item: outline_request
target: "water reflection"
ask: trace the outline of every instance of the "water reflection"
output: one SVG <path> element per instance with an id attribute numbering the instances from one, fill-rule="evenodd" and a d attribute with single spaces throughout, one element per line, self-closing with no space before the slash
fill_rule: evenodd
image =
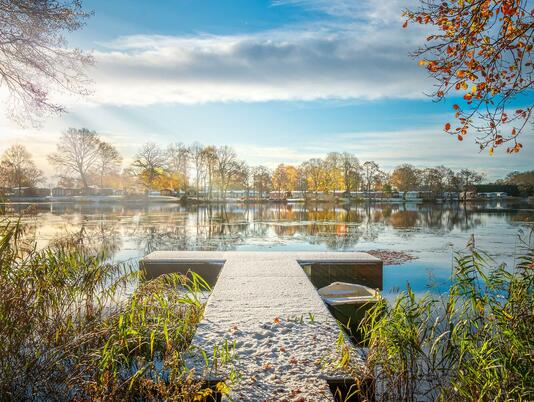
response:
<path id="1" fill-rule="evenodd" d="M 352 250 L 390 249 L 409 252 L 417 256 L 419 260 L 384 270 L 384 288 L 404 287 L 407 280 L 428 283 L 428 269 L 440 280 L 448 277 L 451 261 L 451 244 L 455 251 L 463 247 L 473 232 L 479 240 L 479 244 L 497 256 L 509 256 L 514 249 L 519 228 L 534 221 L 534 210 L 528 206 L 513 206 L 501 204 L 463 205 L 398 204 L 356 205 L 349 206 L 329 205 L 240 204 L 200 206 L 183 206 L 176 204 L 147 205 L 93 204 L 19 204 L 5 208 L 5 215 L 13 217 L 24 211 L 23 221 L 40 246 L 59 241 L 67 235 L 94 246 L 106 247 L 117 261 L 140 257 L 156 250 Z"/>
<path id="2" fill-rule="evenodd" d="M 435 234 L 445 234 L 456 230 L 462 232 L 472 231 L 492 219 L 505 219 L 508 224 L 533 222 L 534 211 L 530 209 L 511 209 L 455 205 L 388 205 L 338 206 L 318 205 L 311 207 L 303 205 L 264 204 L 252 205 L 212 205 L 208 206 L 152 205 L 147 206 L 72 204 L 17 204 L 8 214 L 24 213 L 24 220 L 33 225 L 35 230 L 51 242 L 67 234 L 84 241 L 113 245 L 112 249 L 120 249 L 124 237 L 134 242 L 143 253 L 164 249 L 230 250 L 250 239 L 277 237 L 282 240 L 300 239 L 314 245 L 322 245 L 331 250 L 349 249 L 357 245 L 360 240 L 375 241 L 384 231 L 393 230 L 400 237 L 411 238 L 422 232 L 431 232 Z"/>

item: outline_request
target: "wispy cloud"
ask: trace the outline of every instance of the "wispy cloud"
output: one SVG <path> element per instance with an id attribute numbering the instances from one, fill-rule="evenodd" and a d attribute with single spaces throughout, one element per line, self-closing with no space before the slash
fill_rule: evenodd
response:
<path id="1" fill-rule="evenodd" d="M 419 98 L 431 87 L 425 73 L 410 58 L 408 53 L 416 47 L 420 37 L 402 30 L 400 20 L 401 2 L 361 2 L 333 0 L 277 0 L 274 5 L 293 4 L 321 9 L 326 14 L 340 18 L 329 19 L 312 25 L 286 26 L 275 30 L 241 35 L 215 36 L 211 35 L 183 36 L 136 35 L 119 38 L 111 42 L 101 43 L 94 53 L 97 63 L 91 74 L 95 82 L 95 95 L 89 100 L 95 104 L 140 105 L 175 103 L 191 104 L 207 102 L 340 99 Z"/>
<path id="2" fill-rule="evenodd" d="M 386 1 L 368 0 L 361 0 L 357 1 L 351 0 L 273 0 L 273 5 L 278 6 L 291 5 L 304 7 L 325 13 L 332 16 L 345 18 L 351 20 L 360 20 L 364 19 L 373 24 L 386 23 L 393 23 L 401 20 L 401 15 L 403 10 L 417 5 L 417 0 L 390 0 Z"/>

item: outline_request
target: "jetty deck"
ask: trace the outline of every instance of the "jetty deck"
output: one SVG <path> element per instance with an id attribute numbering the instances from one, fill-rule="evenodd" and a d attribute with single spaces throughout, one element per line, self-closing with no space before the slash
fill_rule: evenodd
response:
<path id="1" fill-rule="evenodd" d="M 186 272 L 190 269 L 217 280 L 206 305 L 205 314 L 193 339 L 193 346 L 204 350 L 211 357 L 209 379 L 213 381 L 234 379 L 230 397 L 237 401 L 305 400 L 321 401 L 334 400 L 331 387 L 352 379 L 352 374 L 336 365 L 340 357 L 339 337 L 340 329 L 303 269 L 325 271 L 330 275 L 332 269 L 343 272 L 361 273 L 369 286 L 382 287 L 382 261 L 368 254 L 353 252 L 187 252 L 162 251 L 151 253 L 142 260 L 142 267 L 150 277 L 166 272 Z M 214 348 L 224 349 L 224 345 L 229 345 L 233 356 L 230 363 L 218 366 L 212 357 Z M 206 373 L 205 359 L 192 357 L 187 363 L 199 373 Z M 353 367 L 363 367 L 359 351 L 349 345 Z"/>

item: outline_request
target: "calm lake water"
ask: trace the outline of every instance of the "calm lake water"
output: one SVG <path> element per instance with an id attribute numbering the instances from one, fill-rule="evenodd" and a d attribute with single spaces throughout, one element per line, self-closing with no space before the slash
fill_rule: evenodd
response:
<path id="1" fill-rule="evenodd" d="M 495 202 L 484 204 L 469 205 L 465 208 L 461 205 L 354 205 L 350 207 L 319 205 L 315 206 L 270 204 L 248 205 L 233 204 L 224 206 L 182 206 L 175 204 L 134 205 L 102 204 L 19 204 L 6 208 L 5 214 L 13 216 L 25 209 L 24 221 L 41 246 L 68 235 L 80 235 L 97 244 L 105 244 L 112 249 L 114 261 L 131 260 L 134 264 L 141 257 L 155 250 L 259 250 L 263 251 L 318 250 L 348 251 L 391 250 L 408 253 L 417 258 L 399 265 L 387 265 L 384 269 L 384 294 L 392 294 L 405 287 L 408 281 L 416 292 L 432 291 L 440 292 L 447 288 L 454 252 L 463 250 L 471 235 L 475 236 L 477 246 L 489 252 L 497 261 L 512 264 L 519 245 L 518 236 L 521 230 L 527 233 L 534 222 L 534 206 L 526 204 L 509 205 Z"/>

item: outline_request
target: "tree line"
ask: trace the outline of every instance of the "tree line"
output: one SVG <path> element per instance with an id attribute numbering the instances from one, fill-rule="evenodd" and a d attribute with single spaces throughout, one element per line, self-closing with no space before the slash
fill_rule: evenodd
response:
<path id="1" fill-rule="evenodd" d="M 274 170 L 262 165 L 252 167 L 239 158 L 234 150 L 228 146 L 174 143 L 164 147 L 148 142 L 139 149 L 128 166 L 122 167 L 123 158 L 116 148 L 95 132 L 84 128 L 80 129 L 70 128 L 62 134 L 53 153 L 48 156 L 48 160 L 55 168 L 59 186 L 85 188 L 92 185 L 141 191 L 148 191 L 166 189 L 204 194 L 207 198 L 226 197 L 228 190 L 242 190 L 261 198 L 271 191 L 285 192 L 324 193 L 361 191 L 404 192 L 418 190 L 432 191 L 436 193 L 465 191 L 482 182 L 484 175 L 472 169 L 454 170 L 444 166 L 421 168 L 408 164 L 399 165 L 392 172 L 386 172 L 374 161 L 360 162 L 356 155 L 346 152 L 331 152 L 323 158 L 312 158 L 298 165 L 279 164 Z M 35 166 L 30 154 L 22 145 L 16 144 L 7 149 L 0 160 L 0 185 L 4 187 L 32 187 L 44 182 L 45 178 L 42 171 Z M 514 172 L 499 182 L 503 184 L 532 183 L 533 172 Z"/>

